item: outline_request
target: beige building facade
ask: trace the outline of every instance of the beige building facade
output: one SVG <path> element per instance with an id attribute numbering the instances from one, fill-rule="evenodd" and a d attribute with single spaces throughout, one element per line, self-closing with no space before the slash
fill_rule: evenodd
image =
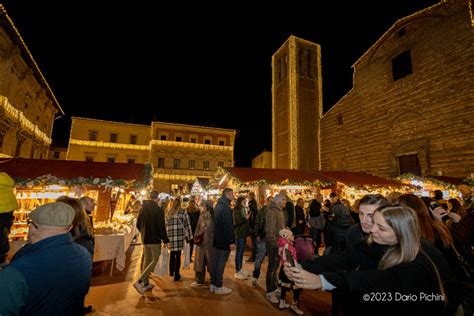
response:
<path id="1" fill-rule="evenodd" d="M 47 158 L 52 139 L 51 139 L 53 124 L 56 115 L 63 115 L 64 113 L 30 52 L 1 3 L 0 6 L 0 157 Z"/>
<path id="2" fill-rule="evenodd" d="M 258 155 L 252 159 L 252 168 L 272 168 L 272 152 L 270 151 L 264 150 Z"/>
<path id="3" fill-rule="evenodd" d="M 146 163 L 150 161 L 150 152 L 149 148 L 151 137 L 151 128 L 147 125 L 143 125 L 77 117 L 72 117 L 71 129 L 67 156 L 67 160 L 128 163 Z"/>
<path id="4" fill-rule="evenodd" d="M 447 0 L 399 20 L 354 64 L 353 88 L 320 119 L 320 125 L 314 124 L 314 128 L 319 130 L 320 136 L 320 170 L 362 171 L 386 177 L 407 173 L 422 175 L 439 175 L 466 178 L 474 171 L 474 94 L 474 22 L 469 0 Z M 277 144 L 274 165 L 280 167 Z M 306 102 L 304 98 L 298 97 L 296 103 L 302 105 Z M 274 128 L 274 143 L 278 138 L 278 130 Z M 307 145 L 301 144 L 297 146 L 315 145 L 314 141 L 307 140 Z M 318 160 L 318 156 L 314 155 L 306 159 Z M 296 133 L 292 142 L 298 142 Z M 321 87 L 321 82 L 315 86 Z"/>
<path id="5" fill-rule="evenodd" d="M 234 130 L 161 122 L 152 122 L 151 126 L 100 120 L 85 118 L 73 117 L 67 156 L 67 160 L 97 161 L 101 162 L 152 163 L 154 170 L 154 186 L 156 190 L 163 191 L 190 189 L 197 177 L 204 178 L 211 178 L 218 166 L 230 167 L 234 165 L 234 146 L 236 131 Z"/>
<path id="6" fill-rule="evenodd" d="M 236 130 L 206 127 L 189 125 L 158 122 L 152 122 L 152 127 L 153 139 L 150 145 L 151 149 L 151 158 L 154 168 L 155 188 L 164 191 L 169 188 L 173 190 L 181 190 L 185 185 L 189 191 L 197 177 L 204 178 L 212 178 L 218 166 L 225 167 L 234 167 L 234 146 Z"/>

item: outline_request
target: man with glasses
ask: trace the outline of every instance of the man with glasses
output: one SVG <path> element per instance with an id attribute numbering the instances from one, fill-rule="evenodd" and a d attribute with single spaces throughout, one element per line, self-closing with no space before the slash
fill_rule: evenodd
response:
<path id="1" fill-rule="evenodd" d="M 0 315 L 28 315 L 32 314 L 43 315 L 79 315 L 82 311 L 84 298 L 88 291 L 91 278 L 92 258 L 85 248 L 73 242 L 70 232 L 75 213 L 73 207 L 61 202 L 56 202 L 42 205 L 31 212 L 29 222 L 28 244 L 17 252 L 7 267 L 0 272 Z"/>

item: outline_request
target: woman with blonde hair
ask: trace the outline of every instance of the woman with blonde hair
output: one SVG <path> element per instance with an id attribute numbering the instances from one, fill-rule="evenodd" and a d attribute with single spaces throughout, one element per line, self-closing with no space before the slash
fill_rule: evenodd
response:
<path id="1" fill-rule="evenodd" d="M 421 233 L 416 213 L 411 208 L 404 206 L 385 206 L 376 210 L 373 217 L 374 222 L 368 242 L 383 246 L 383 251 L 380 258 L 377 270 L 323 273 L 317 275 L 296 267 L 286 267 L 287 276 L 295 282 L 297 286 L 308 289 L 315 289 L 332 290 L 345 294 L 352 303 L 351 309 L 345 315 L 353 315 L 382 313 L 386 315 L 442 315 L 454 313 L 459 305 L 456 299 L 457 292 L 451 296 L 454 279 L 451 272 L 444 258 L 429 242 L 421 241 Z"/>
<path id="2" fill-rule="evenodd" d="M 180 271 L 181 259 L 181 252 L 184 247 L 184 243 L 187 238 L 188 241 L 193 238 L 189 217 L 185 209 L 181 208 L 181 200 L 178 196 L 170 205 L 166 214 L 166 229 L 168 238 L 170 242 L 169 248 L 170 252 L 169 272 L 170 276 L 174 276 L 174 281 L 180 281 L 181 279 Z"/>

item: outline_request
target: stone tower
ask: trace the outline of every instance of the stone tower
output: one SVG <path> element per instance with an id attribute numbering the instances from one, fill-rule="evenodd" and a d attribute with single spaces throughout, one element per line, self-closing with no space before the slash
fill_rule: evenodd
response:
<path id="1" fill-rule="evenodd" d="M 320 120 L 322 116 L 322 89 L 321 66 L 321 50 L 319 45 L 290 35 L 288 40 L 282 45 L 272 57 L 272 126 L 273 168 L 283 168 L 307 170 L 320 170 Z"/>

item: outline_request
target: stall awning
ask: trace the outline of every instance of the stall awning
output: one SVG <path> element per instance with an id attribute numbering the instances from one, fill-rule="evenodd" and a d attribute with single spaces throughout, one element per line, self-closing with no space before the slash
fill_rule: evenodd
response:
<path id="1" fill-rule="evenodd" d="M 280 184 L 311 185 L 315 185 L 319 183 L 323 185 L 330 184 L 331 180 L 322 175 L 309 171 L 305 171 L 290 169 L 280 169 L 258 168 L 225 167 L 220 169 L 220 175 L 227 175 L 243 184 L 250 185 L 260 183 L 264 183 L 282 185 Z"/>
<path id="2" fill-rule="evenodd" d="M 15 179 L 18 185 L 22 186 L 35 181 L 40 181 L 49 178 L 64 181 L 66 185 L 79 185 L 77 184 L 94 185 L 100 184 L 107 182 L 108 185 L 121 184 L 126 187 L 148 184 L 151 178 L 151 165 L 141 164 L 115 163 L 55 160 L 30 159 L 21 158 L 12 158 L 8 159 L 0 159 L 0 171 L 5 172 Z"/>
<path id="3" fill-rule="evenodd" d="M 319 171 L 317 172 L 325 177 L 352 187 L 370 186 L 387 187 L 402 187 L 408 185 L 399 181 L 391 180 L 384 178 L 368 174 L 361 172 L 337 171 Z"/>
<path id="4" fill-rule="evenodd" d="M 342 183 L 348 186 L 357 187 L 367 186 L 376 187 L 402 187 L 408 185 L 399 181 L 391 180 L 361 172 L 335 171 L 306 171 L 290 169 L 249 168 L 227 167 L 219 169 L 218 173 L 220 177 L 227 175 L 243 184 L 248 185 L 261 183 L 276 184 L 304 184 L 308 185 L 313 184 L 319 184 L 323 187 L 327 187 L 337 182 Z"/>

